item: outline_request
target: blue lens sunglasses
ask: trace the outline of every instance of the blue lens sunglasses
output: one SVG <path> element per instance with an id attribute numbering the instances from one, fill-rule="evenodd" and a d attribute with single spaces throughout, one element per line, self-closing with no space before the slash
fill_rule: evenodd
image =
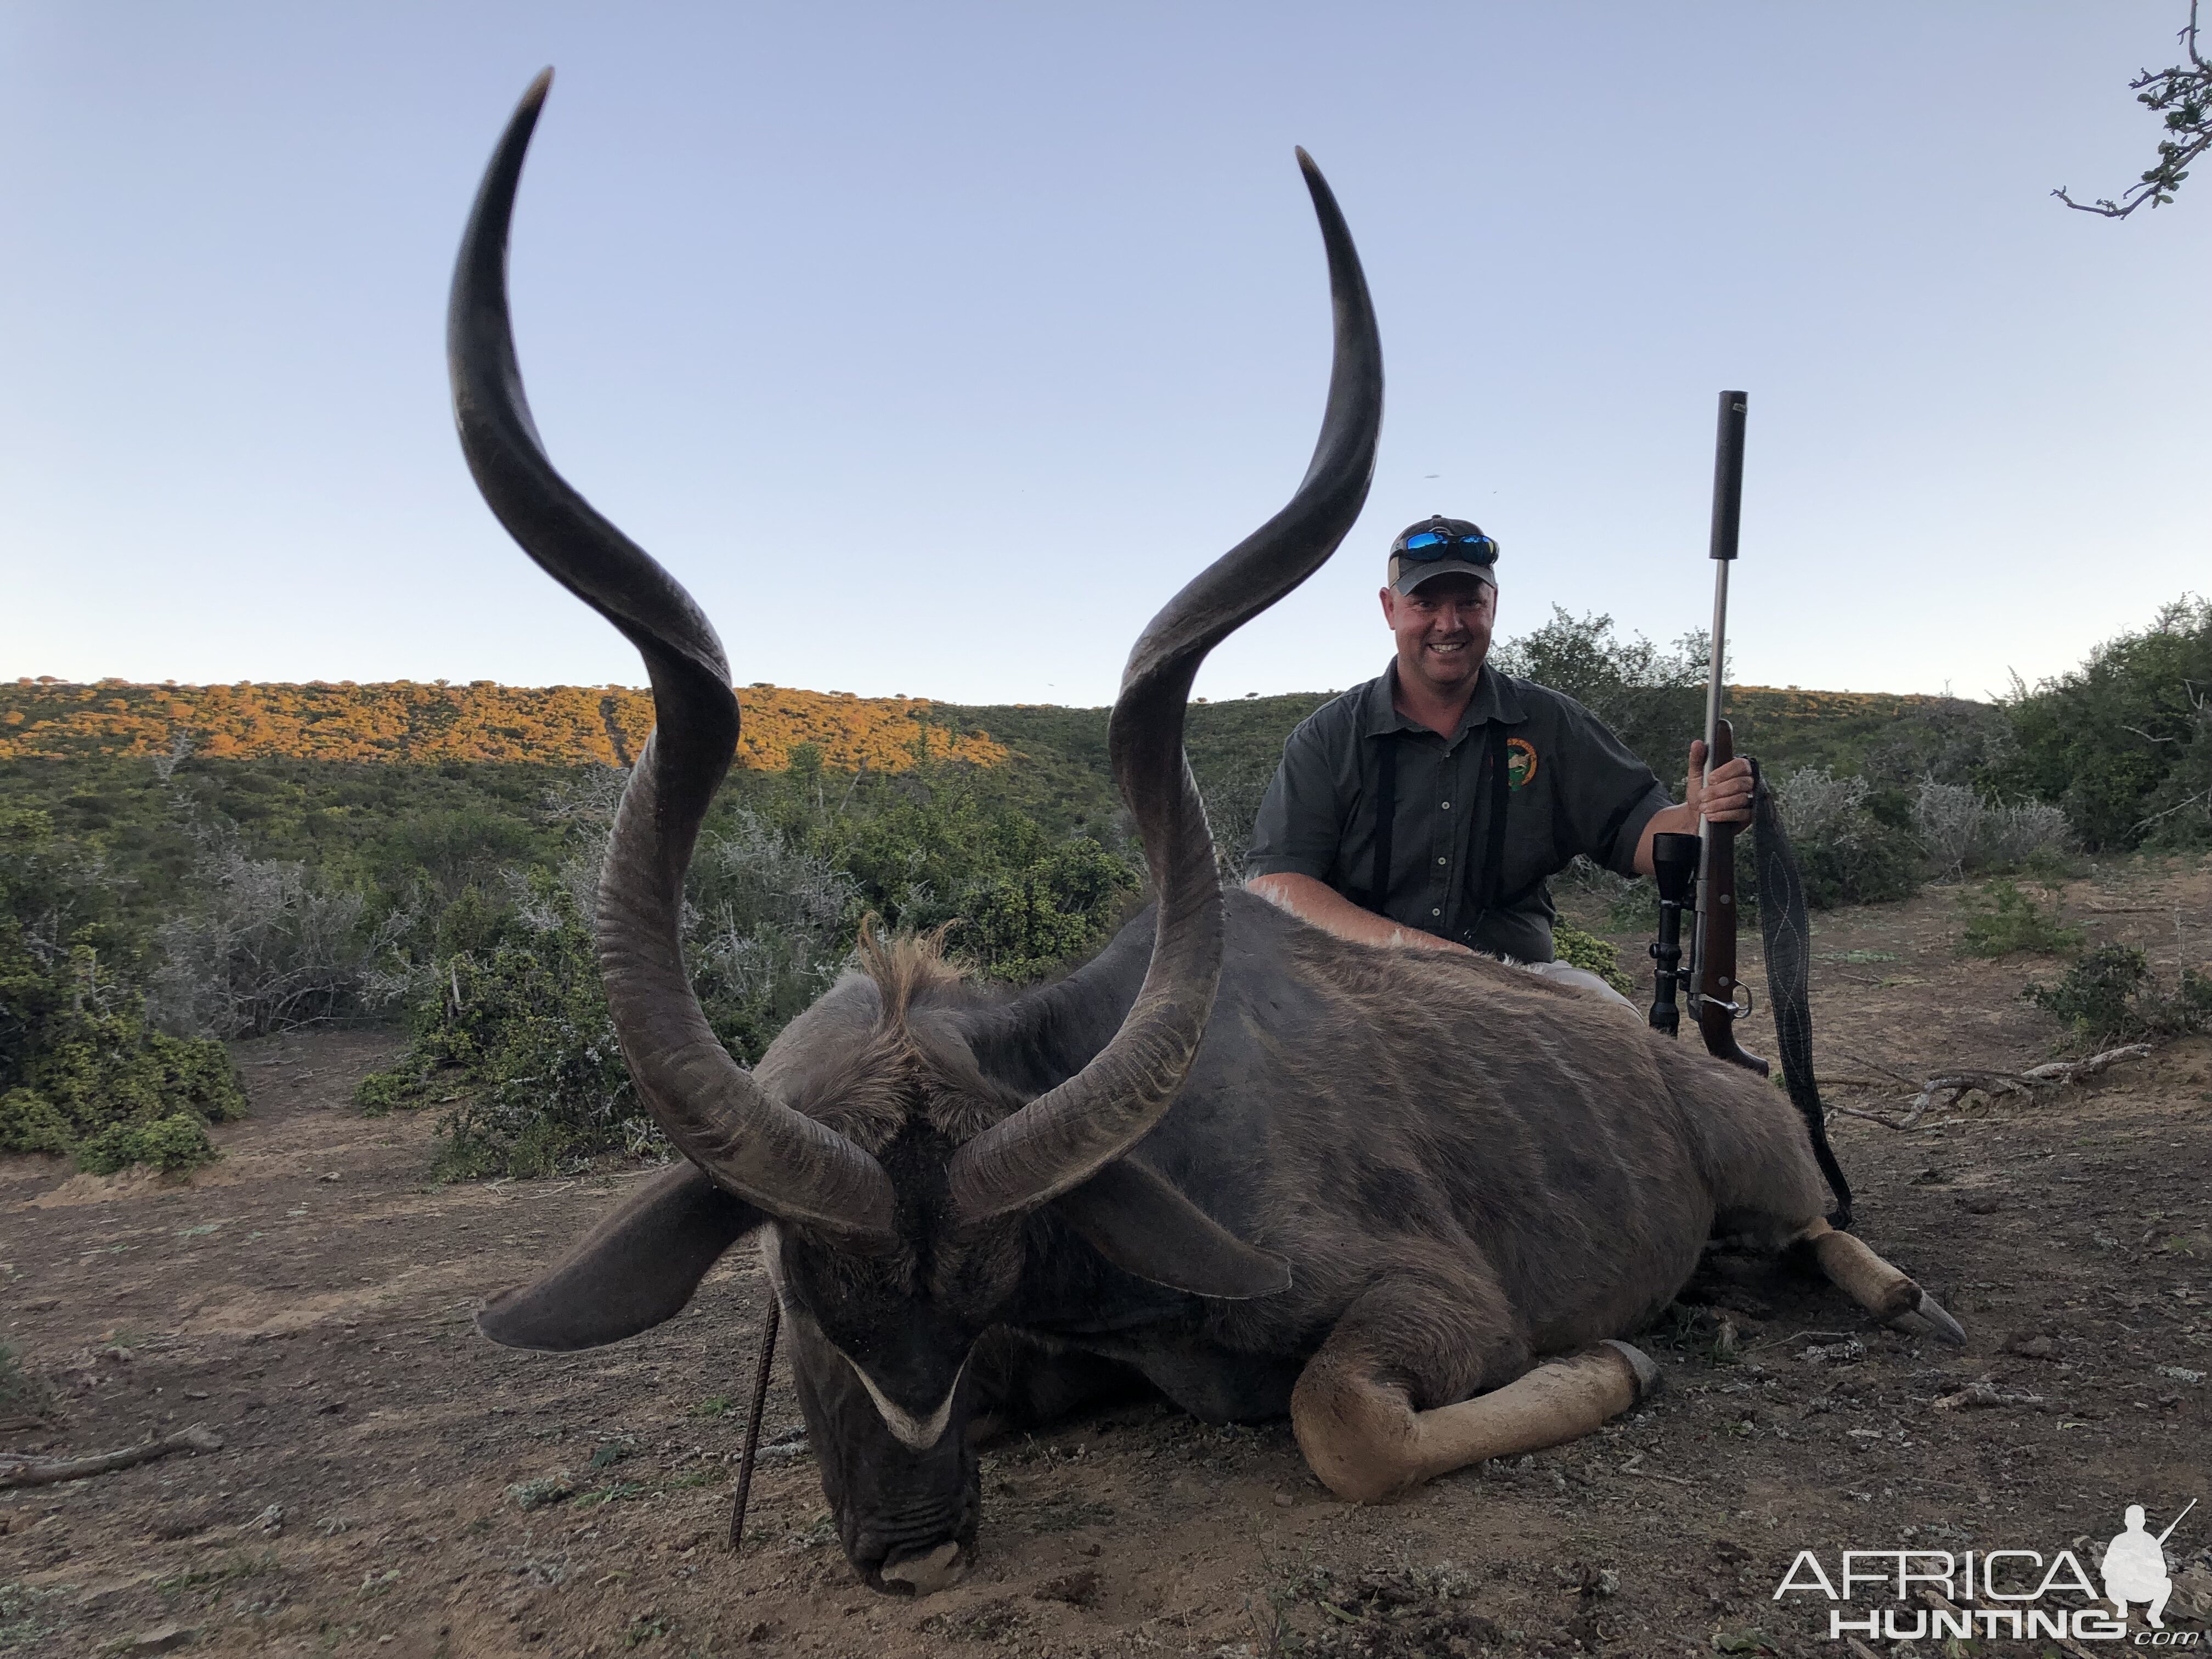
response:
<path id="1" fill-rule="evenodd" d="M 1494 562 L 1499 555 L 1496 541 L 1486 535 L 1462 537 L 1434 532 L 1424 532 L 1407 538 L 1398 556 L 1416 562 L 1427 562 L 1453 556 L 1462 557 L 1472 562 L 1486 564 Z"/>

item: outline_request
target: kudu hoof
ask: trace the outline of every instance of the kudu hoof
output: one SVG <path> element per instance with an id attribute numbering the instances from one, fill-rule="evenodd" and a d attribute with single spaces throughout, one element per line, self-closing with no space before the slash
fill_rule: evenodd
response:
<path id="1" fill-rule="evenodd" d="M 965 1577 L 966 1565 L 959 1560 L 960 1551 L 957 1544 L 948 1541 L 922 1554 L 902 1559 L 883 1568 L 880 1576 L 888 1583 L 905 1584 L 918 1599 L 951 1587 Z"/>
<path id="2" fill-rule="evenodd" d="M 1923 1290 L 1914 1309 L 1899 1316 L 1890 1322 L 1893 1328 L 1912 1334 L 1934 1337 L 1951 1346 L 1964 1346 L 1966 1334 L 1957 1320 Z"/>
<path id="3" fill-rule="evenodd" d="M 1635 1405 L 1641 1405 L 1660 1393 L 1664 1389 L 1664 1374 L 1656 1362 L 1638 1347 L 1620 1340 L 1607 1339 L 1600 1346 L 1614 1350 L 1626 1361 L 1634 1376 L 1636 1390 Z"/>

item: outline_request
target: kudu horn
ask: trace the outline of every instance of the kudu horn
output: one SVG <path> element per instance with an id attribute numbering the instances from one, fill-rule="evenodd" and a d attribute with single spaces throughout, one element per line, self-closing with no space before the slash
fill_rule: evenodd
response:
<path id="1" fill-rule="evenodd" d="M 690 987 L 678 936 L 684 880 L 702 820 L 734 756 L 740 718 L 720 645 L 711 626 L 682 586 L 568 485 L 546 457 L 527 405 L 513 343 L 507 288 L 507 235 L 520 168 L 552 75 L 549 69 L 526 92 L 489 165 L 463 238 L 452 288 L 447 328 L 448 366 L 460 443 L 482 495 L 516 541 L 547 573 L 620 629 L 641 653 L 653 686 L 659 722 L 635 766 L 616 818 L 597 906 L 596 947 L 609 1004 L 632 1077 L 647 1107 L 676 1146 L 718 1183 L 772 1215 L 864 1245 L 892 1237 L 893 1194 L 889 1177 L 871 1155 L 836 1133 L 770 1098 L 716 1040 Z"/>
<path id="2" fill-rule="evenodd" d="M 1143 987 L 1115 1037 L 1080 1072 L 959 1148 L 948 1170 L 951 1196 L 963 1220 L 973 1223 L 1020 1212 L 1072 1189 L 1130 1149 L 1169 1109 L 1204 1036 L 1222 970 L 1224 906 L 1210 834 L 1182 747 L 1187 702 L 1197 670 L 1208 653 L 1231 632 L 1295 589 L 1330 556 L 1358 516 L 1370 483 L 1382 416 L 1382 379 L 1379 337 L 1357 251 L 1332 192 L 1304 149 L 1297 154 L 1319 222 L 1330 273 L 1334 356 L 1322 430 L 1306 475 L 1287 506 L 1187 586 L 1154 618 L 1132 651 L 1109 725 L 1109 752 L 1117 786 L 1138 826 L 1158 899 L 1153 951 Z"/>

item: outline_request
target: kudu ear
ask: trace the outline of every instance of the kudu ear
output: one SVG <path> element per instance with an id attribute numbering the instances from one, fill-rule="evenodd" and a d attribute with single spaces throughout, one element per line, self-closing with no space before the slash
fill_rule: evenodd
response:
<path id="1" fill-rule="evenodd" d="M 1052 1206 L 1060 1218 L 1114 1266 L 1149 1282 L 1205 1297 L 1239 1300 L 1277 1293 L 1289 1288 L 1292 1279 L 1287 1261 L 1248 1245 L 1214 1222 L 1164 1178 L 1127 1156 L 1055 1200 Z"/>
<path id="2" fill-rule="evenodd" d="M 558 1263 L 530 1285 L 500 1293 L 478 1313 L 476 1323 L 481 1334 L 501 1346 L 541 1351 L 572 1351 L 619 1341 L 655 1326 L 680 1311 L 721 1254 L 768 1218 L 756 1207 L 716 1187 L 695 1166 L 684 1163 L 655 1176 L 583 1237 Z"/>

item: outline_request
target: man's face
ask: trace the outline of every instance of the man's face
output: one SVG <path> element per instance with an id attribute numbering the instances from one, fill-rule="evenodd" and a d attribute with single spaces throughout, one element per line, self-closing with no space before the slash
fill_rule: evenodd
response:
<path id="1" fill-rule="evenodd" d="M 1465 572 L 1435 575 L 1407 595 L 1386 586 L 1380 592 L 1384 615 L 1395 637 L 1401 680 L 1416 682 L 1439 696 L 1459 696 L 1471 690 L 1489 649 L 1495 617 L 1495 588 Z"/>

